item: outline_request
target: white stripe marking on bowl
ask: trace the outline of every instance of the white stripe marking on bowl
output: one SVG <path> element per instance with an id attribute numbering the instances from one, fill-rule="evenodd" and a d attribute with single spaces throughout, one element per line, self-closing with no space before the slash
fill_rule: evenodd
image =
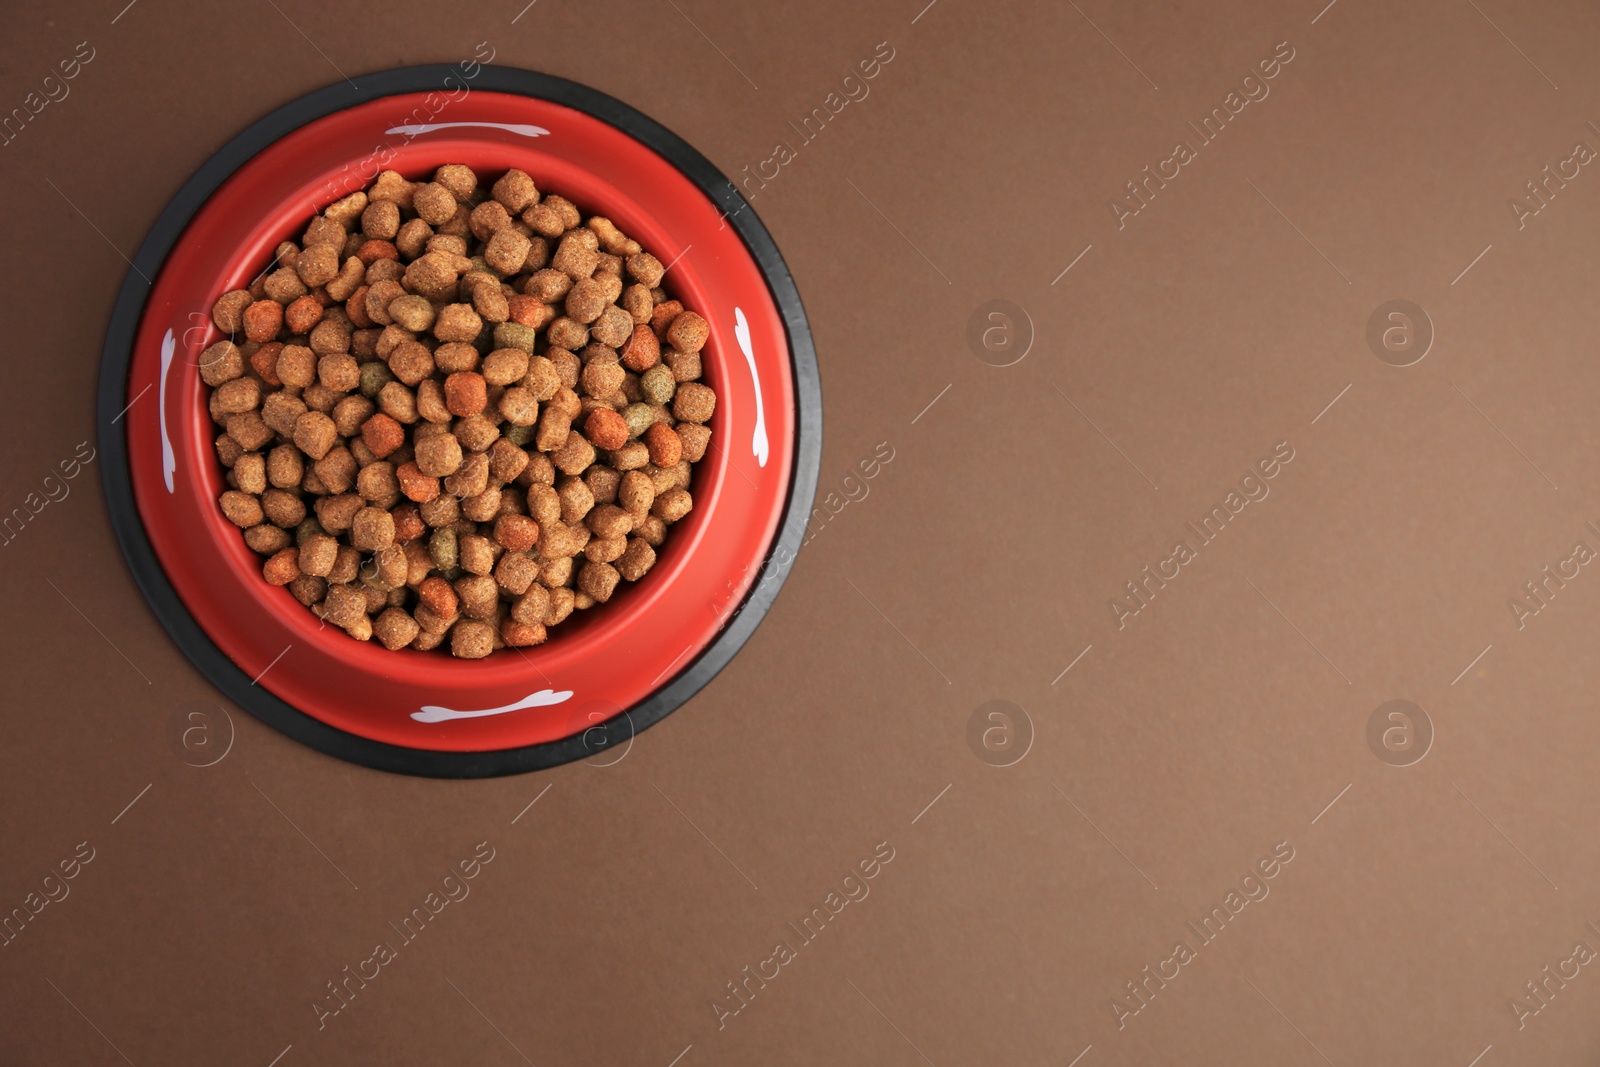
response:
<path id="1" fill-rule="evenodd" d="M 410 717 L 418 722 L 435 723 L 458 719 L 491 716 L 529 708 L 555 705 L 566 701 L 573 695 L 572 691 L 554 692 L 548 688 L 528 695 L 517 702 L 496 708 L 464 711 L 437 706 L 424 706 L 417 712 L 411 713 Z"/>
<path id="2" fill-rule="evenodd" d="M 526 124 L 513 124 L 473 121 L 459 121 L 442 123 L 401 125 L 387 130 L 387 134 L 402 134 L 414 136 L 442 129 L 461 127 L 483 127 L 500 129 L 531 138 L 548 135 L 550 131 L 538 126 Z"/>
<path id="3" fill-rule="evenodd" d="M 166 333 L 162 345 L 158 392 L 158 411 L 163 475 L 166 488 L 170 495 L 174 490 L 175 456 L 167 431 L 165 399 L 167 377 L 174 353 L 175 343 L 173 331 L 169 329 Z"/>
<path id="4" fill-rule="evenodd" d="M 756 420 L 752 444 L 753 455 L 758 459 L 758 465 L 762 467 L 766 465 L 769 454 L 769 443 L 765 424 L 761 385 L 753 353 L 749 327 L 745 316 L 741 308 L 735 306 L 735 335 L 739 346 L 745 358 L 753 379 L 756 402 Z"/>

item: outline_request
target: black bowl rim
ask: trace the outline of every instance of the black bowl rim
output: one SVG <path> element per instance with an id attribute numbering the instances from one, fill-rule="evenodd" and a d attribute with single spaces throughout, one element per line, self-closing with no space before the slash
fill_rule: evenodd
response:
<path id="1" fill-rule="evenodd" d="M 671 131 L 618 99 L 567 79 L 513 67 L 485 65 L 470 79 L 472 88 L 535 97 L 568 106 L 615 127 L 662 155 L 717 205 L 748 248 L 768 286 L 786 328 L 796 391 L 796 442 L 791 480 L 776 538 L 744 600 L 702 653 L 644 700 L 579 735 L 527 746 L 478 752 L 422 750 L 367 739 L 326 724 L 259 687 L 214 644 L 182 603 L 158 562 L 134 504 L 125 437 L 115 424 L 123 409 L 132 347 L 153 279 L 195 213 L 227 178 L 266 147 L 315 119 L 386 96 L 439 89 L 447 77 L 463 78 L 456 64 L 430 64 L 363 74 L 356 84 L 338 82 L 289 102 L 252 124 L 205 162 L 171 200 L 134 256 L 112 312 L 102 356 L 96 423 L 103 458 L 102 475 L 113 530 L 140 590 L 179 649 L 228 698 L 268 726 L 326 755 L 384 771 L 438 778 L 494 777 L 543 769 L 607 752 L 670 714 L 712 680 L 745 643 L 769 609 L 800 548 L 818 482 L 821 451 L 821 388 L 812 336 L 796 285 L 770 234 L 737 189 L 709 160 Z"/>

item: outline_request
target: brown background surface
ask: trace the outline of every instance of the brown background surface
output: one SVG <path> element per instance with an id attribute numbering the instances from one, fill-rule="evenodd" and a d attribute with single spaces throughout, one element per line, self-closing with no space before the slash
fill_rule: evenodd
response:
<path id="1" fill-rule="evenodd" d="M 694 0 L 387 5 L 95 1 L 6 11 L 0 111 L 16 106 L 82 40 L 96 57 L 0 157 L 6 192 L 1 510 L 9 511 L 90 436 L 102 332 L 129 255 L 174 191 L 217 147 L 267 110 L 331 81 L 401 64 L 467 59 L 486 40 L 500 62 L 581 79 L 653 115 L 737 177 L 885 40 L 896 58 L 753 202 L 797 277 L 821 356 L 826 428 L 821 494 L 885 440 L 896 459 L 806 547 L 769 617 L 728 670 L 615 763 L 477 783 L 407 779 L 344 765 L 291 742 L 232 707 L 233 746 L 214 767 L 190 767 L 171 733 L 187 709 L 218 701 L 145 609 L 110 533 L 95 465 L 0 552 L 7 622 L 0 648 L 0 908 L 10 911 L 82 840 L 96 857 L 0 956 L 0 1060 L 8 1064 L 965 1064 L 1582 1064 L 1600 1053 L 1600 969 L 1587 965 L 1520 1029 L 1508 1001 L 1582 942 L 1600 948 L 1596 683 L 1600 582 L 1588 566 L 1520 630 L 1506 602 L 1600 523 L 1595 332 L 1600 176 L 1588 166 L 1520 230 L 1507 201 L 1596 132 L 1600 14 L 1587 4 L 1457 0 L 1194 4 L 755 4 Z M 1107 603 L 1283 440 L 1296 454 L 1257 502 L 1120 631 Z M 1215 143 L 1119 232 L 1106 203 L 1286 39 L 1296 56 Z M 1271 888 L 1119 1031 L 1111 1002 L 1280 841 L 1296 851 Z M 472 888 L 320 1031 L 311 1004 L 482 840 L 496 851 Z M 896 856 L 855 902 L 722 1029 L 712 1004 L 882 841 Z M 1363 336 L 1374 308 L 1399 297 L 1426 308 L 1438 336 L 1424 361 L 1402 370 L 1375 359 Z M 1020 304 L 1037 333 L 1026 359 L 996 369 L 967 348 L 968 316 L 990 298 Z M 1425 759 L 1395 768 L 1368 747 L 1367 719 L 1388 699 L 1416 701 L 1436 731 Z M 1025 708 L 1034 740 L 1019 763 L 995 768 L 968 749 L 968 719 L 994 698 Z"/>

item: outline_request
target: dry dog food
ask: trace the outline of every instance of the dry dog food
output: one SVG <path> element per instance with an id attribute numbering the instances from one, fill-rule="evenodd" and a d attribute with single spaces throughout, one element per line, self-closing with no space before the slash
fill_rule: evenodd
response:
<path id="1" fill-rule="evenodd" d="M 227 338 L 207 347 L 199 359 L 227 484 L 219 508 L 263 561 L 262 577 L 356 639 L 481 659 L 498 648 L 536 645 L 573 613 L 607 601 L 651 570 L 673 524 L 692 510 L 692 468 L 707 452 L 717 394 L 701 380 L 707 321 L 664 293 L 662 263 L 604 217 L 584 218 L 571 201 L 539 190 L 528 173 L 509 170 L 486 189 L 468 166 L 449 165 L 416 182 L 390 171 L 314 216 L 298 244 L 286 241 L 256 283 L 218 298 L 211 317 Z"/>

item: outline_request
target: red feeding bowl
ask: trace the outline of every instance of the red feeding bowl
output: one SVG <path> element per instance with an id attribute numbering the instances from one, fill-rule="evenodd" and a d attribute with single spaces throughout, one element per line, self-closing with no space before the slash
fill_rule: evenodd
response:
<path id="1" fill-rule="evenodd" d="M 141 249 L 115 308 L 103 361 L 98 409 L 106 485 L 119 540 L 147 599 L 185 653 L 236 703 L 283 732 L 334 756 L 389 770 L 455 778 L 532 770 L 617 748 L 689 698 L 731 658 L 764 614 L 795 555 L 815 488 L 820 444 L 820 394 L 810 336 L 793 282 L 767 233 L 733 186 L 690 146 L 624 104 L 570 82 L 513 69 L 464 65 L 408 68 L 365 77 L 357 91 L 344 82 L 296 101 L 257 123 L 206 163 L 168 208 Z M 540 647 L 502 650 L 479 662 L 355 641 L 261 578 L 260 561 L 215 503 L 225 487 L 196 357 L 221 335 L 209 318 L 211 302 L 262 274 L 280 241 L 297 240 L 313 213 L 392 168 L 410 179 L 427 176 L 443 163 L 465 163 L 489 182 L 510 167 L 526 170 L 540 187 L 611 219 L 670 267 L 665 286 L 710 323 L 703 377 L 718 393 L 711 448 L 693 475 L 694 510 L 671 529 L 655 568 L 608 603 L 574 615 Z"/>

